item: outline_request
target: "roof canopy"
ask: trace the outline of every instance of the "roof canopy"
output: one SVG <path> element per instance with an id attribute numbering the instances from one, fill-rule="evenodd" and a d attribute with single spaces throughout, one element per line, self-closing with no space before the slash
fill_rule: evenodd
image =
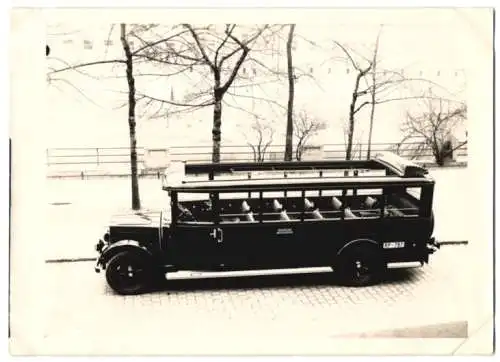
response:
<path id="1" fill-rule="evenodd" d="M 428 174 L 426 169 L 393 153 L 378 154 L 371 160 L 310 161 L 292 162 L 232 163 L 215 163 L 187 164 L 183 163 L 179 165 L 183 172 L 177 172 L 176 182 L 167 182 L 173 178 L 164 177 L 163 189 L 168 190 L 174 188 L 180 190 L 208 190 L 214 188 L 229 188 L 233 186 L 247 187 L 253 189 L 257 189 L 267 185 L 273 189 L 283 184 L 283 178 L 287 179 L 287 186 L 298 189 L 303 188 L 306 184 L 315 187 L 322 187 L 327 185 L 348 186 L 354 182 L 368 186 L 380 186 L 388 183 L 401 184 L 416 184 L 423 181 L 430 182 L 424 175 Z M 385 174 L 356 176 L 349 175 L 327 176 L 321 172 L 331 170 L 351 170 L 374 171 L 385 171 Z M 251 172 L 264 172 L 267 171 L 283 171 L 284 175 L 277 178 L 268 177 L 260 178 L 252 177 Z M 237 173 L 248 173 L 248 178 L 221 179 L 215 180 L 215 176 L 236 174 Z M 290 172 L 319 172 L 318 176 L 306 177 L 287 177 Z M 207 175 L 209 179 L 197 179 L 187 180 L 187 176 L 198 176 Z M 166 175 L 173 171 L 167 170 Z"/>

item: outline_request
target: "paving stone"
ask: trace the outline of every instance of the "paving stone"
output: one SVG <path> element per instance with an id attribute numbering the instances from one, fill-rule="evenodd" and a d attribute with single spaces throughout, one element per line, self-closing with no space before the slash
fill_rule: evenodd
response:
<path id="1" fill-rule="evenodd" d="M 45 264 L 48 282 L 44 297 L 47 301 L 47 321 L 43 333 L 54 343 L 95 335 L 103 337 L 93 341 L 92 350 L 106 351 L 109 340 L 134 338 L 157 340 L 159 332 L 164 339 L 185 337 L 193 339 L 193 347 L 196 340 L 246 336 L 255 340 L 270 337 L 294 338 L 298 336 L 323 338 L 323 337 L 400 327 L 406 323 L 413 325 L 420 320 L 430 325 L 465 319 L 467 285 L 459 282 L 463 271 L 459 266 L 467 256 L 467 246 L 449 246 L 441 249 L 425 267 L 402 271 L 392 271 L 385 282 L 379 285 L 365 288 L 349 288 L 335 285 L 330 273 L 278 275 L 256 277 L 237 277 L 213 278 L 207 287 L 205 279 L 187 278 L 168 281 L 162 290 L 137 296 L 117 296 L 107 287 L 102 274 L 95 275 L 92 263 L 83 262 L 73 263 Z M 165 344 L 165 354 L 170 350 Z"/>

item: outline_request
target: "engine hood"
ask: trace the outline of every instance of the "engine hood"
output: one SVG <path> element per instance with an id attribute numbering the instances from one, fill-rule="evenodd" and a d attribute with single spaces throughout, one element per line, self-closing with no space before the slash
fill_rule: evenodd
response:
<path id="1" fill-rule="evenodd" d="M 170 223 L 170 213 L 163 210 L 141 210 L 137 211 L 129 210 L 127 211 L 119 212 L 112 215 L 110 222 L 110 227 L 119 226 L 132 226 L 155 227 L 160 227 L 160 217 L 164 218 L 161 223 L 163 227 Z"/>

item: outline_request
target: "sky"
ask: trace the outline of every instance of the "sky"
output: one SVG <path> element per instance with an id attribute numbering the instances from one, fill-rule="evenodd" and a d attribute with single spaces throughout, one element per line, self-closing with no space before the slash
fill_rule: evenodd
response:
<path id="1" fill-rule="evenodd" d="M 444 86 L 447 90 L 441 95 L 461 101 L 467 99 L 466 66 L 463 60 L 469 50 L 460 34 L 467 30 L 464 22 L 452 16 L 430 16 L 417 12 L 406 21 L 396 17 L 373 17 L 372 21 L 361 21 L 354 16 L 351 21 L 330 21 L 297 23 L 293 65 L 315 78 L 300 78 L 296 85 L 295 108 L 327 124 L 327 129 L 310 141 L 315 144 L 335 144 L 344 142 L 343 128 L 346 121 L 355 77 L 354 70 L 333 40 L 337 41 L 363 56 L 371 56 L 377 33 L 381 29 L 379 49 L 380 68 L 403 71 L 407 77 L 428 79 Z M 46 141 L 48 148 L 67 147 L 125 147 L 129 144 L 126 106 L 122 107 L 126 102 L 124 68 L 119 65 L 99 65 L 83 69 L 89 75 L 82 75 L 73 71 L 57 74 L 58 80 L 47 85 L 47 99 L 49 106 L 48 128 L 52 130 Z M 236 88 L 231 91 L 244 95 L 237 98 L 229 96 L 228 101 L 233 107 L 223 105 L 222 145 L 242 144 L 255 139 L 251 131 L 251 125 L 256 113 L 276 129 L 274 143 L 284 145 L 285 113 L 283 108 L 287 101 L 287 81 L 285 77 L 261 86 Z M 73 23 L 57 22 L 47 26 L 47 40 L 51 47 L 51 57 L 47 63 L 48 67 L 58 68 L 64 66 L 64 62 L 71 64 L 124 57 L 119 38 L 119 26 L 110 24 L 89 25 L 85 27 Z M 164 147 L 198 145 L 211 146 L 212 108 L 205 108 L 199 111 L 151 118 L 152 110 L 143 113 L 140 108 L 137 121 L 138 143 L 140 147 Z M 418 112 L 422 107 L 416 100 L 390 102 L 376 107 L 373 142 L 396 142 L 401 139 L 400 124 L 407 111 Z M 207 87 L 208 83 L 199 83 L 200 79 L 196 74 L 174 77 L 137 77 L 138 91 L 182 102 L 186 93 Z M 368 134 L 369 106 L 358 114 L 355 137 L 365 142 Z M 264 82 L 270 78 L 257 66 L 247 63 L 241 71 L 252 76 L 254 83 Z M 276 69 L 285 70 L 286 60 L 284 54 L 268 56 L 254 55 Z M 414 93 L 427 89 L 428 83 L 411 82 Z M 388 96 L 396 98 L 408 91 L 401 88 Z M 252 97 L 271 99 L 279 106 Z M 143 73 L 154 70 L 140 66 L 139 71 Z M 458 137 L 463 139 L 464 129 L 459 129 Z M 356 61 L 363 62 L 361 56 L 355 56 Z M 284 40 L 279 48 L 284 51 Z"/>

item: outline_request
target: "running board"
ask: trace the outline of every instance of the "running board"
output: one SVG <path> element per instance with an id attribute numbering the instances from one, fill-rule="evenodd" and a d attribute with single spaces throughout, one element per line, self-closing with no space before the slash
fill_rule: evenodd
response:
<path id="1" fill-rule="evenodd" d="M 388 262 L 387 267 L 391 269 L 406 268 L 414 268 L 423 266 L 423 262 L 395 262 L 393 263 L 389 263 Z"/>

